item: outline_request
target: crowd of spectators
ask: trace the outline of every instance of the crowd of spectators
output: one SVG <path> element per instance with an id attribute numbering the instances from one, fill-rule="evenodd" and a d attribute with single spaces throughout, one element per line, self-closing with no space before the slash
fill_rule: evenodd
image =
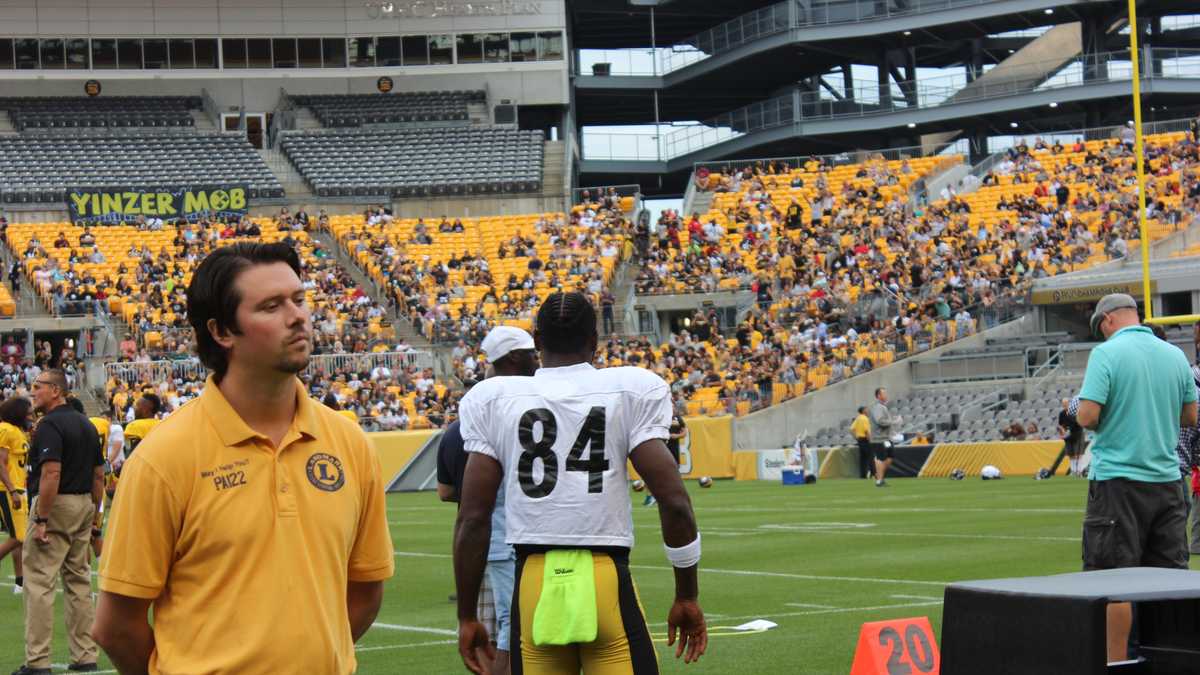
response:
<path id="1" fill-rule="evenodd" d="M 606 197 L 600 203 L 577 206 L 570 214 L 555 213 L 480 219 L 395 219 L 380 208 L 371 211 L 356 222 L 335 223 L 332 232 L 375 280 L 390 303 L 430 341 L 451 344 L 460 339 L 476 345 L 492 326 L 505 322 L 528 327 L 539 304 L 552 290 L 567 289 L 588 292 L 598 303 L 616 263 L 629 255 L 632 229 L 618 199 Z"/>

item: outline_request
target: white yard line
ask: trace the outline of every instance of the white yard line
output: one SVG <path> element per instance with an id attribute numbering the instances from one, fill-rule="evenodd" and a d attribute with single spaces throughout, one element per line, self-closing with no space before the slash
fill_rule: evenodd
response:
<path id="1" fill-rule="evenodd" d="M 776 531 L 802 531 L 806 535 L 815 535 L 819 534 L 914 538 L 932 538 L 1010 541 L 1067 542 L 1076 543 L 1080 541 L 1080 537 L 1061 537 L 1039 536 L 972 534 L 962 533 L 895 532 L 876 529 L 866 530 L 860 529 L 810 528 L 801 523 L 793 525 L 781 524 L 766 524 L 758 526 L 759 530 Z"/>
<path id="2" fill-rule="evenodd" d="M 393 650 L 419 648 L 457 644 L 457 640 L 441 640 L 439 641 L 432 641 L 426 642 L 405 644 L 362 647 L 356 647 L 356 652 L 368 652 L 386 650 Z"/>
<path id="3" fill-rule="evenodd" d="M 382 623 L 377 622 L 372 624 L 372 627 L 376 627 L 391 630 L 407 632 L 425 633 L 438 635 L 455 636 L 458 634 L 456 630 L 406 625 Z"/>
<path id="4" fill-rule="evenodd" d="M 942 598 L 931 596 L 912 595 L 902 594 L 891 594 L 889 597 L 896 599 L 921 600 L 928 601 L 942 601 Z"/>
<path id="5" fill-rule="evenodd" d="M 758 577 L 779 578 L 814 581 L 835 581 L 907 585 L 919 585 L 943 587 L 954 582 L 942 581 L 912 580 L 904 580 L 894 579 L 815 575 L 749 570 L 739 570 L 708 568 L 702 566 L 698 569 L 703 573 Z M 674 571 L 673 567 L 646 565 L 629 565 L 633 569 L 644 569 L 660 571 Z"/>
<path id="6" fill-rule="evenodd" d="M 794 607 L 805 609 L 834 609 L 834 607 L 828 605 L 808 603 L 785 603 L 785 606 Z M 896 595 L 891 597 L 897 597 Z"/>
<path id="7" fill-rule="evenodd" d="M 763 613 L 742 616 L 726 617 L 723 621 L 737 621 L 759 619 L 772 619 L 858 612 L 876 611 L 893 609 L 927 607 L 942 605 L 942 600 L 934 601 L 846 608 L 837 608 L 796 612 L 774 613 Z M 666 625 L 665 622 L 658 622 L 650 625 L 661 626 Z"/>
<path id="8" fill-rule="evenodd" d="M 986 508 L 896 507 L 881 506 L 875 507 L 839 507 L 823 505 L 819 506 L 804 505 L 799 507 L 806 512 L 820 511 L 825 512 L 858 512 L 875 514 L 886 513 L 1035 513 L 1055 513 L 1083 515 L 1083 508 Z M 718 513 L 796 513 L 798 508 L 762 507 L 734 507 L 700 506 L 701 512 Z"/>
<path id="9" fill-rule="evenodd" d="M 410 552 L 394 551 L 394 555 L 398 557 L 438 558 L 443 559 L 449 559 L 453 557 L 452 554 L 415 552 Z"/>

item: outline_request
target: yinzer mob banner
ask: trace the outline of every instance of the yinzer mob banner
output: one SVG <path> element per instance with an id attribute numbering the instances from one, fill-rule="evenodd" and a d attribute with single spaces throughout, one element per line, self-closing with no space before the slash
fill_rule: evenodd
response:
<path id="1" fill-rule="evenodd" d="M 195 220 L 202 217 L 217 218 L 239 218 L 247 213 L 247 187 L 226 185 L 164 190 L 140 190 L 116 191 L 79 189 L 67 191 L 67 205 L 72 221 L 111 223 L 136 221 L 139 216 L 169 220 L 181 218 Z"/>

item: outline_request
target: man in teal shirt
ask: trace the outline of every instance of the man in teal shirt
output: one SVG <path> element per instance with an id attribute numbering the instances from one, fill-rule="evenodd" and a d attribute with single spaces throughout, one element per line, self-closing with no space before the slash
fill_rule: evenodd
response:
<path id="1" fill-rule="evenodd" d="M 1185 491 L 1175 450 L 1181 426 L 1196 424 L 1197 397 L 1186 356 L 1176 347 L 1157 338 L 1150 329 L 1140 325 L 1135 300 L 1126 294 L 1112 294 L 1100 299 L 1090 323 L 1093 334 L 1105 336 L 1106 342 L 1092 349 L 1080 395 L 1077 420 L 1081 426 L 1095 431 L 1087 506 L 1083 530 L 1083 560 L 1085 570 L 1143 566 L 1187 569 L 1188 562 L 1186 535 L 1187 508 Z M 1108 661 L 1125 660 L 1131 613 L 1129 603 L 1113 603 L 1108 608 Z"/>

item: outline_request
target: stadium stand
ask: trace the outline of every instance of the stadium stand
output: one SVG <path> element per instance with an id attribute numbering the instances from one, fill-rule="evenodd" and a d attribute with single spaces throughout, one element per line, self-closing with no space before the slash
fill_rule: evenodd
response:
<path id="1" fill-rule="evenodd" d="M 412 348 L 392 341 L 391 316 L 359 287 L 322 244 L 309 236 L 300 222 L 282 213 L 278 218 L 246 219 L 240 223 L 211 223 L 181 224 L 156 230 L 130 225 L 78 228 L 66 223 L 10 224 L 7 233 L 9 246 L 22 257 L 25 269 L 49 308 L 59 314 L 82 310 L 110 312 L 123 318 L 130 333 L 119 345 L 120 356 L 110 369 L 105 398 L 119 419 L 128 418 L 139 391 L 157 392 L 171 411 L 200 393 L 206 372 L 190 355 L 191 329 L 186 322 L 184 292 L 192 267 L 214 247 L 245 239 L 295 242 L 304 266 L 304 280 L 314 321 L 314 364 L 305 376 L 311 393 L 318 399 L 332 393 L 344 409 L 353 410 L 370 429 L 437 428 L 453 420 L 460 394 L 434 378 L 432 371 L 404 357 Z M 95 245 L 74 244 L 84 236 Z"/>
<path id="2" fill-rule="evenodd" d="M 331 217 L 329 230 L 382 290 L 394 307 L 431 341 L 452 343 L 461 338 L 475 345 L 496 322 L 529 328 L 539 303 L 557 288 L 583 289 L 596 297 L 609 284 L 618 261 L 629 255 L 630 224 L 621 211 L 577 206 L 570 215 L 555 213 L 456 219 L 394 219 L 386 215 Z"/>
<path id="3" fill-rule="evenodd" d="M 464 127 L 437 128 L 299 132 L 287 132 L 282 135 L 281 149 L 318 197 L 402 198 L 447 195 L 535 192 L 541 189 L 544 148 L 543 132 L 498 128 Z"/>
<path id="4" fill-rule="evenodd" d="M 82 128 L 166 127 L 191 127 L 195 123 L 189 111 L 202 109 L 201 98 L 197 96 L 148 97 L 140 96 L 107 96 L 103 97 L 14 97 L 0 98 L 0 110 L 6 110 L 15 129 L 19 131 L 34 130 L 74 130 Z"/>
<path id="5" fill-rule="evenodd" d="M 745 163 L 741 169 L 698 175 L 698 187 L 717 193 L 707 215 L 693 214 L 686 224 L 674 213 L 665 213 L 637 278 L 638 293 L 681 293 L 739 289 L 755 291 L 759 313 L 740 329 L 731 355 L 718 340 L 696 340 L 684 331 L 656 350 L 648 344 L 616 345 L 619 363 L 632 358 L 660 371 L 682 391 L 688 413 L 749 412 L 997 324 L 1021 304 L 1021 296 L 1034 279 L 1084 268 L 1138 251 L 1132 153 L 1116 138 L 1087 141 L 1068 149 L 1038 140 L 1032 149 L 1020 141 L 985 179 L 980 190 L 961 196 L 950 193 L 926 207 L 910 205 L 906 188 L 936 165 L 936 158 L 831 166 L 816 159 L 797 169 L 776 162 Z M 1185 225 L 1191 211 L 1184 195 L 1194 192 L 1195 147 L 1182 132 L 1147 136 L 1151 237 L 1158 239 Z M 788 353 L 799 344 L 826 347 L 825 340 L 842 348 L 823 353 Z M 698 354 L 671 354 L 671 347 L 703 348 Z M 662 364 L 662 350 L 672 355 Z M 879 318 L 898 317 L 884 325 Z"/>
<path id="6" fill-rule="evenodd" d="M 64 203 L 66 190 L 78 188 L 108 188 L 120 190 L 136 187 L 184 187 L 204 185 L 247 185 L 249 197 L 283 197 L 283 187 L 255 150 L 244 138 L 226 134 L 175 134 L 147 133 L 134 135 L 103 135 L 80 138 L 62 135 L 46 136 L 0 136 L 0 193 L 5 204 Z"/>
<path id="7" fill-rule="evenodd" d="M 1058 234 L 1057 257 L 1072 270 L 1081 269 L 1138 252 L 1138 236 L 1135 159 L 1131 148 L 1119 139 L 1077 141 L 1068 147 L 1037 139 L 1031 149 L 1023 140 L 1007 152 L 1007 156 L 983 177 L 981 188 L 957 200 L 960 205 L 965 203 L 971 226 L 989 231 L 1017 228 L 1017 244 L 1025 243 L 1035 226 Z M 1183 131 L 1146 136 L 1148 229 L 1153 241 L 1175 231 L 1191 219 L 1192 210 L 1184 207 L 1186 198 L 1196 184 L 1193 172 L 1200 157 Z M 1046 271 L 1034 268 L 1034 276 L 1045 276 Z"/>
<path id="8" fill-rule="evenodd" d="M 469 119 L 468 104 L 486 102 L 486 94 L 483 90 L 471 91 L 398 92 L 387 94 L 363 94 L 291 96 L 290 100 L 295 106 L 308 108 L 324 127 L 336 128 L 351 127 L 373 124 L 388 124 L 437 121 L 465 121 Z"/>

